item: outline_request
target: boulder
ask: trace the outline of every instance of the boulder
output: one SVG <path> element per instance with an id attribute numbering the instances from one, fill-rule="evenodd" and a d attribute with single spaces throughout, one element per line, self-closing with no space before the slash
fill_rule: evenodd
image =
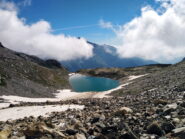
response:
<path id="1" fill-rule="evenodd" d="M 56 130 L 51 128 L 47 127 L 45 123 L 33 123 L 29 125 L 28 125 L 26 129 L 23 130 L 23 134 L 27 137 L 25 138 L 41 138 L 41 137 L 46 135 L 44 134 L 48 134 L 54 136 L 56 138 L 66 137 L 65 136 L 65 135 L 59 131 Z"/>
<path id="2" fill-rule="evenodd" d="M 177 137 L 180 139 L 184 139 L 185 135 L 185 127 L 180 127 L 182 128 L 177 128 L 172 131 L 173 135 L 172 133 L 172 136 Z"/>
<path id="3" fill-rule="evenodd" d="M 175 127 L 172 123 L 168 122 L 163 122 L 165 123 L 162 123 L 161 127 L 163 131 L 164 129 L 165 133 L 168 133 L 172 131 Z"/>
<path id="4" fill-rule="evenodd" d="M 159 136 L 162 136 L 163 134 L 163 132 L 160 126 L 157 122 L 154 122 L 148 126 L 147 129 L 147 133 L 150 134 L 155 134 Z"/>
<path id="5" fill-rule="evenodd" d="M 83 134 L 79 134 L 77 133 L 74 138 L 75 139 L 86 139 L 85 135 Z"/>
<path id="6" fill-rule="evenodd" d="M 65 132 L 69 135 L 76 135 L 74 134 L 78 133 L 78 131 L 71 129 L 67 129 Z"/>
<path id="7" fill-rule="evenodd" d="M 128 132 L 124 134 L 119 137 L 121 139 L 138 139 L 136 136 L 129 132 Z"/>
<path id="8" fill-rule="evenodd" d="M 127 107 L 122 107 L 114 113 L 116 116 L 123 116 L 127 114 L 133 113 L 133 110 Z"/>
<path id="9" fill-rule="evenodd" d="M 7 130 L 2 130 L 0 133 L 0 139 L 8 139 L 11 132 L 9 131 L 11 130 L 5 129 Z"/>
<path id="10" fill-rule="evenodd" d="M 157 99 L 154 101 L 154 105 L 156 105 L 156 106 L 160 104 L 165 105 L 169 102 L 168 101 L 163 99 Z"/>
<path id="11" fill-rule="evenodd" d="M 177 128 L 172 131 L 174 134 L 178 134 L 184 132 L 185 132 L 185 127 L 180 127 L 182 128 Z"/>
<path id="12" fill-rule="evenodd" d="M 173 109 L 177 109 L 177 106 L 179 106 L 175 103 L 171 103 L 173 104 L 169 104 L 164 107 L 168 109 L 169 108 Z"/>
<path id="13" fill-rule="evenodd" d="M 170 115 L 170 113 L 176 110 L 178 106 L 176 103 L 172 103 L 174 104 L 169 104 L 164 107 L 163 112 L 164 115 Z"/>

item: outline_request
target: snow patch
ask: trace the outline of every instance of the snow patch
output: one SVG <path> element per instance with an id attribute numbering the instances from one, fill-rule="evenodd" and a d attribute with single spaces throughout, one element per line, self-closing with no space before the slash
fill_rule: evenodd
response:
<path id="1" fill-rule="evenodd" d="M 0 112 L 0 121 L 14 120 L 26 117 L 32 116 L 36 117 L 40 116 L 44 116 L 46 117 L 53 112 L 58 112 L 65 111 L 69 109 L 77 109 L 82 110 L 84 109 L 84 105 L 47 105 L 43 106 L 32 106 L 16 107 L 4 109 L 1 109 Z"/>
<path id="2" fill-rule="evenodd" d="M 0 109 L 4 108 L 9 107 L 9 105 L 12 103 L 0 103 Z"/>
<path id="3" fill-rule="evenodd" d="M 128 78 L 129 81 L 142 77 L 148 75 L 146 74 L 142 75 L 136 75 L 138 76 L 135 75 L 129 76 L 129 80 Z"/>
<path id="4" fill-rule="evenodd" d="M 7 102 L 11 104 L 16 104 L 22 102 L 44 102 L 49 101 L 53 102 L 57 101 L 73 99 L 90 98 L 98 98 L 109 97 L 107 95 L 114 91 L 118 90 L 129 84 L 131 82 L 126 82 L 126 83 L 121 85 L 116 88 L 110 90 L 99 92 L 85 92 L 81 93 L 72 91 L 69 89 L 58 90 L 58 93 L 55 93 L 55 98 L 32 98 L 16 96 L 6 96 L 4 95 L 0 97 L 1 98 L 5 100 Z M 132 81 L 132 80 L 148 75 L 146 74 L 142 75 L 135 76 L 135 75 L 129 77 L 128 81 Z M 80 77 L 80 74 L 79 75 Z"/>

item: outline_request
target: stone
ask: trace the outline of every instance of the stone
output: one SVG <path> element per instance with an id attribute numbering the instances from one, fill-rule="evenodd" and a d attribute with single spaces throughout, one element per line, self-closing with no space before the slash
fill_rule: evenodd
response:
<path id="1" fill-rule="evenodd" d="M 169 102 L 168 101 L 163 99 L 157 99 L 154 101 L 154 105 L 156 105 L 156 106 L 160 104 L 165 105 Z"/>
<path id="2" fill-rule="evenodd" d="M 48 128 L 47 126 L 40 126 L 42 127 L 41 131 L 42 130 L 47 133 L 54 135 L 57 137 L 65 137 L 65 136 L 62 132 L 58 131 L 55 129 Z"/>
<path id="3" fill-rule="evenodd" d="M 175 103 L 171 103 L 173 104 L 169 104 L 164 107 L 167 108 L 176 109 L 178 105 Z"/>
<path id="4" fill-rule="evenodd" d="M 167 137 L 163 136 L 163 137 L 158 138 L 160 139 L 167 139 Z"/>
<path id="5" fill-rule="evenodd" d="M 185 109 L 181 109 L 178 113 L 178 115 L 185 115 Z"/>
<path id="6" fill-rule="evenodd" d="M 178 118 L 173 118 L 172 121 L 177 124 L 180 123 L 180 119 Z"/>
<path id="7" fill-rule="evenodd" d="M 101 121 L 104 121 L 106 118 L 104 114 L 101 114 L 99 118 L 100 118 Z"/>
<path id="8" fill-rule="evenodd" d="M 15 136 L 12 136 L 11 139 L 26 139 L 26 137 L 24 136 L 19 137 Z"/>
<path id="9" fill-rule="evenodd" d="M 185 135 L 185 127 L 180 127 L 182 128 L 178 128 L 174 129 L 172 133 L 173 133 L 172 136 L 178 137 L 180 139 L 184 139 Z"/>
<path id="10" fill-rule="evenodd" d="M 75 139 L 86 139 L 85 135 L 83 134 L 81 134 L 77 133 L 74 138 Z"/>
<path id="11" fill-rule="evenodd" d="M 127 114 L 133 113 L 133 110 L 127 107 L 122 107 L 114 113 L 116 116 L 123 116 Z"/>
<path id="12" fill-rule="evenodd" d="M 172 131 L 174 134 L 179 134 L 177 133 L 185 132 L 185 127 L 180 127 L 182 128 L 177 128 Z"/>
<path id="13" fill-rule="evenodd" d="M 98 117 L 94 117 L 91 122 L 91 124 L 93 124 L 99 121 L 101 119 Z"/>
<path id="14" fill-rule="evenodd" d="M 0 133 L 0 139 L 8 139 L 8 138 L 10 134 L 11 133 L 9 129 L 4 129 L 6 130 L 2 130 Z"/>
<path id="15" fill-rule="evenodd" d="M 185 107 L 185 101 L 180 104 L 181 107 Z"/>
<path id="16" fill-rule="evenodd" d="M 175 127 L 172 123 L 168 122 L 163 122 L 165 123 L 162 123 L 161 127 L 163 131 L 164 129 L 165 133 L 169 133 L 170 132 L 174 129 L 175 129 Z"/>
<path id="17" fill-rule="evenodd" d="M 164 116 L 167 120 L 171 119 L 171 116 L 169 115 L 165 116 Z"/>
<path id="18" fill-rule="evenodd" d="M 163 132 L 161 128 L 157 122 L 154 122 L 148 126 L 147 129 L 147 133 L 150 134 L 155 134 L 159 136 L 162 136 L 163 134 Z"/>
<path id="19" fill-rule="evenodd" d="M 72 119 L 71 122 L 72 125 L 80 123 L 80 121 L 76 119 Z"/>
<path id="20" fill-rule="evenodd" d="M 56 129 L 52 129 L 48 127 L 43 123 L 33 123 L 29 125 L 28 126 L 23 132 L 27 139 L 28 138 L 40 138 L 46 134 L 46 133 L 49 134 L 55 135 L 55 137 L 65 137 L 65 136 L 64 134 L 60 132 L 55 130 Z"/>
<path id="21" fill-rule="evenodd" d="M 78 131 L 71 129 L 67 129 L 65 132 L 69 135 L 76 135 L 74 134 L 78 133 Z"/>
<path id="22" fill-rule="evenodd" d="M 172 108 L 166 108 L 165 110 L 164 108 L 163 115 L 169 115 L 174 111 L 176 110 Z"/>
<path id="23" fill-rule="evenodd" d="M 119 139 L 140 139 L 138 138 L 132 134 L 128 132 L 124 134 L 119 137 Z"/>
<path id="24" fill-rule="evenodd" d="M 107 134 L 115 132 L 117 132 L 117 127 L 115 126 L 109 126 L 111 127 L 106 127 L 102 129 L 102 134 Z"/>

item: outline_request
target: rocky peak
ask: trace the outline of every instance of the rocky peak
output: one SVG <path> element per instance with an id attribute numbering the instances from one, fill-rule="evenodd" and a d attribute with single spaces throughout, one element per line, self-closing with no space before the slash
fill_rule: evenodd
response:
<path id="1" fill-rule="evenodd" d="M 0 41 L 0 46 L 1 48 L 5 48 L 2 44 Z"/>
<path id="2" fill-rule="evenodd" d="M 56 61 L 58 60 L 51 59 L 49 59 L 45 61 L 48 67 L 53 68 L 61 68 L 62 67 L 60 63 L 61 62 Z"/>

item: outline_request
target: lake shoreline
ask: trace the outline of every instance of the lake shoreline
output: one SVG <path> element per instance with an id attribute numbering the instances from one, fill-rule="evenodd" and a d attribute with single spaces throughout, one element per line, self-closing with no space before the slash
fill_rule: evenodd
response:
<path id="1" fill-rule="evenodd" d="M 122 84 L 117 87 L 106 91 L 98 92 L 85 92 L 81 93 L 73 91 L 69 89 L 58 90 L 58 92 L 54 94 L 55 96 L 55 98 L 31 98 L 27 97 L 13 96 L 5 96 L 7 95 L 0 96 L 0 100 L 1 99 L 5 101 L 2 103 L 0 103 L 0 109 L 9 107 L 10 104 L 18 104 L 24 102 L 36 103 L 37 102 L 43 103 L 48 101 L 53 102 L 63 101 L 76 99 L 80 99 L 97 98 L 106 98 L 113 97 L 108 95 L 112 93 L 112 92 L 123 88 L 129 84 L 131 83 L 131 81 L 146 75 L 139 75 L 137 76 L 130 76 L 128 80 L 123 84 Z"/>
<path id="2" fill-rule="evenodd" d="M 121 83 L 117 80 L 114 80 L 109 78 L 103 77 L 95 77 L 87 75 L 71 73 L 69 78 L 69 82 L 71 86 L 75 93 L 76 92 L 82 93 L 85 92 L 101 92 L 110 90 L 119 86 L 120 84 Z"/>

